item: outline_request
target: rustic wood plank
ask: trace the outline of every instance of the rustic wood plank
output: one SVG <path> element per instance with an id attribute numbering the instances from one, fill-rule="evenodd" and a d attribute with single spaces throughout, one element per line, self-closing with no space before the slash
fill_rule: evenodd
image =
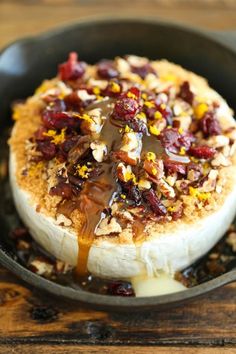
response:
<path id="1" fill-rule="evenodd" d="M 191 347 L 186 348 L 180 347 L 179 348 L 173 347 L 152 347 L 148 346 L 138 347 L 122 346 L 118 347 L 110 346 L 76 346 L 70 345 L 65 347 L 64 345 L 56 346 L 52 345 L 48 346 L 49 345 L 40 346 L 36 345 L 33 347 L 30 345 L 11 345 L 6 345 L 0 346 L 0 353 L 9 354 L 32 354 L 33 349 L 34 354 L 38 354 L 49 352 L 60 354 L 70 354 L 74 353 L 81 354 L 102 354 L 121 354 L 148 354 L 169 354 L 173 353 L 180 354 L 220 354 L 224 353 L 227 354 L 231 354 L 235 353 L 235 349 L 231 348 L 207 348 L 201 347 L 197 348 Z"/>
<path id="2" fill-rule="evenodd" d="M 180 345 L 191 346 L 196 345 L 217 346 L 236 345 L 236 323 L 235 319 L 236 307 L 236 284 L 227 286 L 218 290 L 202 299 L 178 308 L 157 312 L 151 311 L 143 313 L 112 313 L 90 310 L 76 303 L 60 299 L 41 292 L 28 286 L 8 272 L 1 269 L 0 276 L 0 344 L 8 344 L 12 343 L 19 344 L 59 344 L 57 343 L 83 345 L 87 344 L 106 345 Z"/>
<path id="3" fill-rule="evenodd" d="M 210 6 L 203 6 L 204 1 L 199 2 L 193 1 L 189 2 L 175 1 L 174 2 L 168 1 L 154 1 L 148 0 L 144 2 L 143 1 L 121 2 L 117 0 L 96 2 L 97 1 L 72 1 L 60 0 L 55 1 L 49 0 L 44 2 L 40 1 L 4 1 L 0 3 L 0 47 L 2 47 L 11 41 L 15 40 L 20 37 L 37 34 L 67 23 L 76 21 L 89 16 L 93 16 L 118 14 L 121 16 L 137 16 L 135 17 L 150 16 L 157 17 L 163 20 L 170 20 L 193 26 L 199 26 L 211 29 L 231 29 L 235 28 L 236 6 L 232 6 L 233 2 L 229 0 L 222 5 L 222 1 L 218 1 L 218 6 L 214 5 Z"/>

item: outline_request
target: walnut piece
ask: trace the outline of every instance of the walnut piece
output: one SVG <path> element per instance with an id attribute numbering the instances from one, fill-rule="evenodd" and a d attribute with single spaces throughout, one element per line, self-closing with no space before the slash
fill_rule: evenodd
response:
<path id="1" fill-rule="evenodd" d="M 223 153 L 218 153 L 215 158 L 211 161 L 212 166 L 217 167 L 222 166 L 226 167 L 231 165 L 231 164 L 230 160 L 223 155 Z"/>

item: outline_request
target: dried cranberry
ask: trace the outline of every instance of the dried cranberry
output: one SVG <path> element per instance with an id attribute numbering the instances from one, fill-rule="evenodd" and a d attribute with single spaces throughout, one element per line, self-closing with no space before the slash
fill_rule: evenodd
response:
<path id="1" fill-rule="evenodd" d="M 151 63 L 146 63 L 145 65 L 141 66 L 131 66 L 131 70 L 132 72 L 138 74 L 142 79 L 146 79 L 144 78 L 150 73 L 156 74 L 155 73 L 155 72 L 151 65 L 149 64 Z"/>
<path id="2" fill-rule="evenodd" d="M 28 236 L 29 236 L 29 234 L 28 230 L 24 227 L 18 227 L 14 229 L 13 229 L 10 234 L 10 235 L 13 239 L 17 239 L 24 238 Z"/>
<path id="3" fill-rule="evenodd" d="M 143 120 L 138 119 L 134 119 L 130 122 L 129 123 L 129 127 L 135 132 L 144 133 L 142 134 L 147 134 L 147 126 Z"/>
<path id="4" fill-rule="evenodd" d="M 60 147 L 64 153 L 68 153 L 78 142 L 78 141 L 80 138 L 80 136 L 70 136 L 72 137 L 68 137 L 60 146 Z"/>
<path id="5" fill-rule="evenodd" d="M 194 146 L 196 147 L 191 147 L 188 152 L 189 152 L 189 154 L 197 158 L 204 159 L 209 159 L 213 158 L 216 152 L 217 151 L 213 148 L 208 146 Z"/>
<path id="6" fill-rule="evenodd" d="M 179 143 L 180 146 L 178 147 L 185 147 L 186 150 L 188 150 L 193 142 L 195 142 L 196 139 L 192 133 L 183 133 L 185 134 L 181 134 L 179 140 L 178 139 Z"/>
<path id="7" fill-rule="evenodd" d="M 128 199 L 134 201 L 135 205 L 139 205 L 141 202 L 141 194 L 137 186 L 135 185 L 131 182 L 126 182 L 124 183 L 120 182 L 121 184 L 122 189 L 126 195 Z"/>
<path id="8" fill-rule="evenodd" d="M 179 146 L 179 141 L 180 135 L 177 129 L 173 128 L 171 129 L 164 129 L 160 135 L 159 138 L 162 144 L 162 146 L 166 148 L 170 151 L 174 153 L 178 152 Z"/>
<path id="9" fill-rule="evenodd" d="M 113 113 L 113 118 L 115 119 L 119 119 L 127 121 L 132 120 L 135 116 L 140 110 L 140 106 L 136 99 L 130 98 L 125 97 L 118 100 L 117 101 L 114 108 Z"/>
<path id="10" fill-rule="evenodd" d="M 119 73 L 115 67 L 114 62 L 111 60 L 101 60 L 97 65 L 97 72 L 99 76 L 105 79 L 109 79 L 116 78 L 119 74 Z"/>
<path id="11" fill-rule="evenodd" d="M 171 159 L 168 159 L 164 160 L 164 166 L 167 172 L 167 174 L 171 174 L 178 173 L 182 175 L 185 175 L 186 173 L 186 164 L 184 164 L 170 160 Z"/>
<path id="12" fill-rule="evenodd" d="M 149 108 L 144 105 L 144 109 L 147 117 L 148 117 L 148 119 L 152 120 L 156 118 L 154 117 L 156 110 L 157 112 L 156 106 L 152 107 L 149 107 Z"/>
<path id="13" fill-rule="evenodd" d="M 194 97 L 194 95 L 190 88 L 189 82 L 187 81 L 183 82 L 183 83 L 180 88 L 179 97 L 180 97 L 185 101 L 191 105 L 192 105 Z"/>
<path id="14" fill-rule="evenodd" d="M 106 88 L 103 90 L 102 90 L 101 94 L 105 96 L 113 97 L 117 97 L 121 95 L 123 87 L 121 83 L 117 81 L 113 80 L 114 81 L 109 81 Z"/>
<path id="15" fill-rule="evenodd" d="M 59 65 L 59 75 L 62 80 L 75 80 L 82 77 L 83 76 L 85 72 L 86 64 L 83 62 L 78 61 L 78 57 L 77 53 L 73 52 L 69 54 L 69 56 L 68 61 L 64 63 Z"/>
<path id="16" fill-rule="evenodd" d="M 34 134 L 36 140 L 49 140 L 52 139 L 48 136 L 44 134 L 47 133 L 47 129 L 44 127 L 40 127 Z"/>
<path id="17" fill-rule="evenodd" d="M 80 119 L 79 119 L 71 114 L 66 112 L 54 112 L 50 110 L 46 109 L 42 114 L 42 120 L 45 127 L 49 129 L 59 129 L 68 128 L 75 129 L 79 127 L 80 125 Z"/>
<path id="18" fill-rule="evenodd" d="M 79 111 L 80 109 L 85 107 L 92 102 L 92 100 L 82 101 L 79 97 L 77 93 L 78 92 L 72 92 L 71 94 L 67 95 L 64 99 L 66 106 L 66 110 Z"/>
<path id="19" fill-rule="evenodd" d="M 156 101 L 152 102 L 156 105 L 153 107 L 145 108 L 145 112 L 148 118 L 151 120 L 155 119 L 155 115 L 157 111 L 160 112 L 163 118 L 166 119 L 168 125 L 172 125 L 173 121 L 172 119 L 173 115 L 171 108 L 165 104 L 160 104 L 160 100 L 157 100 L 157 103 Z"/>
<path id="20" fill-rule="evenodd" d="M 144 191 L 142 195 L 147 204 L 148 204 L 154 213 L 158 216 L 165 216 L 167 213 L 167 211 L 165 207 L 161 202 L 153 189 L 149 189 L 151 190 Z"/>
<path id="21" fill-rule="evenodd" d="M 202 131 L 203 132 L 205 137 L 222 134 L 221 133 L 221 128 L 219 122 L 215 116 L 215 113 L 212 111 L 207 111 L 201 120 L 199 120 L 199 127 Z"/>
<path id="22" fill-rule="evenodd" d="M 122 281 L 114 281 L 110 283 L 109 282 L 107 289 L 107 291 L 109 295 L 120 296 L 134 296 L 134 291 L 130 283 Z"/>
<path id="23" fill-rule="evenodd" d="M 129 97 L 130 94 L 132 94 L 136 97 L 131 97 L 134 98 L 137 100 L 139 100 L 141 97 L 141 93 L 140 89 L 134 86 L 132 86 L 132 88 L 131 86 L 127 92 L 126 92 L 125 96 L 128 97 Z"/>
<path id="24" fill-rule="evenodd" d="M 63 182 L 59 182 L 58 184 L 50 189 L 50 195 L 55 196 L 61 196 L 63 198 L 67 199 L 71 198 L 73 190 L 71 184 L 70 184 Z"/>
<path id="25" fill-rule="evenodd" d="M 43 141 L 37 141 L 37 146 L 38 150 L 42 153 L 44 159 L 46 160 L 50 160 L 56 156 L 57 149 L 56 148 L 55 144 L 54 144 L 49 141 L 45 141 L 47 140 Z"/>
<path id="26" fill-rule="evenodd" d="M 195 140 L 194 136 L 190 133 L 182 134 L 180 134 L 176 128 L 165 128 L 161 133 L 159 137 L 163 147 L 174 153 L 178 153 L 178 152 L 181 147 L 185 147 L 187 151 L 190 147 L 192 142 L 196 141 Z"/>

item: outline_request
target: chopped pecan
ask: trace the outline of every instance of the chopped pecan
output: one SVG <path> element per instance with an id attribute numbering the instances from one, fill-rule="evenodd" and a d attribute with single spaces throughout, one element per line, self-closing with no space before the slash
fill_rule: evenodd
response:
<path id="1" fill-rule="evenodd" d="M 204 181 L 202 185 L 199 189 L 200 192 L 211 192 L 215 190 L 216 186 L 216 182 L 218 175 L 218 171 L 213 169 L 212 168 L 204 180 Z"/>
<path id="2" fill-rule="evenodd" d="M 108 235 L 114 233 L 119 233 L 123 230 L 122 229 L 120 225 L 117 221 L 115 217 L 109 218 L 110 217 L 105 217 L 100 223 L 95 233 L 97 236 Z"/>
<path id="3" fill-rule="evenodd" d="M 143 136 L 139 133 L 133 132 L 128 132 L 123 135 L 122 143 L 120 148 L 121 152 L 123 152 L 127 153 L 129 159 L 130 159 L 136 162 L 139 161 L 142 147 L 142 142 L 141 137 Z"/>
<path id="4" fill-rule="evenodd" d="M 190 183 L 190 181 L 188 180 L 181 179 L 183 180 L 177 180 L 175 184 L 176 187 L 178 191 L 184 194 L 187 194 L 188 192 L 188 187 Z"/>
<path id="5" fill-rule="evenodd" d="M 226 167 L 231 165 L 231 164 L 230 160 L 221 153 L 218 153 L 215 157 L 211 162 L 212 166 L 217 167 L 222 166 Z"/>
<path id="6" fill-rule="evenodd" d="M 151 182 L 144 178 L 141 178 L 138 183 L 138 188 L 141 190 L 150 189 L 151 187 Z"/>
<path id="7" fill-rule="evenodd" d="M 176 117 L 173 119 L 173 126 L 177 128 L 182 129 L 184 131 L 188 131 L 190 127 L 192 121 L 191 116 L 187 116 L 186 115 L 182 116 Z"/>
<path id="8" fill-rule="evenodd" d="M 178 176 L 176 172 L 172 173 L 172 174 L 167 176 L 166 178 L 166 182 L 171 186 L 173 187 L 174 186 Z"/>
<path id="9" fill-rule="evenodd" d="M 118 179 L 124 182 L 132 181 L 135 182 L 136 180 L 136 178 L 132 171 L 132 169 L 130 165 L 124 165 L 124 163 L 119 163 L 117 167 L 117 175 Z"/>
<path id="10" fill-rule="evenodd" d="M 160 191 L 162 195 L 168 199 L 171 199 L 175 197 L 175 193 L 174 188 L 169 185 L 162 177 L 159 181 L 158 179 L 157 187 L 159 191 Z"/>
<path id="11" fill-rule="evenodd" d="M 148 161 L 146 158 L 143 165 L 144 170 L 150 175 L 158 179 L 162 178 L 164 175 L 164 165 L 162 160 L 158 159 L 157 159 L 154 161 Z"/>
<path id="12" fill-rule="evenodd" d="M 228 145 L 229 145 L 229 138 L 227 136 L 223 135 L 216 135 L 207 139 L 207 145 L 216 149 L 219 148 L 224 147 Z"/>
<path id="13" fill-rule="evenodd" d="M 43 257 L 39 257 L 30 262 L 29 267 L 30 270 L 39 275 L 48 276 L 52 275 L 53 271 L 53 265 L 45 260 L 41 258 Z"/>
<path id="14" fill-rule="evenodd" d="M 94 133 L 98 134 L 101 131 L 103 123 L 103 118 L 101 114 L 101 110 L 100 108 L 96 108 L 89 111 L 85 114 L 81 116 L 82 118 L 81 127 L 80 127 L 82 132 L 85 134 L 90 134 Z"/>

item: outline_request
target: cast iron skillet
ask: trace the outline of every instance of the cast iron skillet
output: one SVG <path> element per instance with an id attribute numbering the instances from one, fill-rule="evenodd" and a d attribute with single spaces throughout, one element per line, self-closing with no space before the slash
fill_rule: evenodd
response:
<path id="1" fill-rule="evenodd" d="M 43 79 L 53 77 L 56 73 L 57 64 L 64 61 L 70 51 L 77 51 L 82 59 L 92 63 L 102 58 L 112 58 L 117 55 L 132 54 L 142 55 L 151 58 L 165 58 L 181 65 L 207 78 L 209 82 L 228 102 L 232 108 L 236 110 L 236 33 L 207 33 L 173 24 L 163 23 L 153 19 L 132 19 L 106 18 L 82 21 L 71 26 L 36 37 L 24 39 L 14 43 L 1 52 L 0 62 L 1 132 L 11 125 L 10 116 L 10 106 L 12 101 L 29 96 Z M 32 285 L 59 296 L 79 301 L 96 307 L 114 310 L 128 310 L 159 309 L 183 303 L 191 299 L 204 294 L 218 287 L 236 280 L 236 270 L 232 270 L 225 274 L 205 283 L 185 291 L 174 294 L 143 298 L 127 298 L 99 295 L 56 284 L 41 277 L 29 271 L 14 260 L 14 254 L 8 250 L 6 240 L 9 228 L 9 223 L 6 216 L 5 203 L 1 202 L 0 211 L 0 223 L 1 227 L 0 248 L 0 262 L 4 266 Z M 8 192 L 1 190 L 0 195 L 1 199 L 5 198 Z M 4 145 L 2 136 L 0 141 Z"/>

